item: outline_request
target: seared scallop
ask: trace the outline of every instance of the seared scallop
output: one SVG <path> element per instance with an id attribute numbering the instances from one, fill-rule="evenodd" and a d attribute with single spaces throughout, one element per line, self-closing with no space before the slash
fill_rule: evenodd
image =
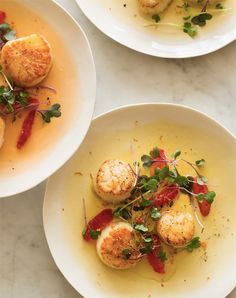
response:
<path id="1" fill-rule="evenodd" d="M 130 196 L 130 193 L 133 188 L 135 184 L 136 179 L 135 174 L 132 169 L 130 165 L 122 161 L 123 160 L 114 159 L 112 160 L 108 160 L 103 163 L 99 169 L 96 178 L 95 185 L 95 189 L 98 195 L 104 200 L 110 203 L 114 203 L 115 204 L 120 202 L 124 200 Z"/>
<path id="2" fill-rule="evenodd" d="M 206 0 L 186 0 L 187 3 L 191 6 L 204 6 L 206 4 Z M 210 6 L 214 5 L 218 3 L 220 3 L 220 1 L 218 0 L 209 0 L 209 1 L 208 5 Z"/>
<path id="3" fill-rule="evenodd" d="M 52 63 L 52 52 L 51 47 L 49 43 L 42 35 L 36 34 L 31 35 L 7 42 L 5 46 L 2 48 L 1 57 L 1 62 L 3 70 L 7 76 L 11 78 L 17 86 L 26 87 L 31 87 L 36 85 L 40 83 L 47 75 L 51 67 Z"/>
<path id="4" fill-rule="evenodd" d="M 5 123 L 3 119 L 0 117 L 0 149 L 2 147 L 4 140 L 5 127 Z"/>
<path id="5" fill-rule="evenodd" d="M 140 254 L 139 254 L 135 244 L 135 238 L 132 226 L 130 224 L 122 222 L 117 223 L 113 223 L 104 229 L 98 239 L 97 244 L 97 251 L 98 255 L 103 263 L 112 268 L 119 269 L 128 269 L 135 266 L 141 259 Z"/>
<path id="6" fill-rule="evenodd" d="M 158 14 L 165 10 L 172 0 L 138 0 L 140 9 L 143 12 L 147 14 L 152 15 Z"/>
<path id="7" fill-rule="evenodd" d="M 195 225 L 194 220 L 191 214 L 178 211 L 170 210 L 171 211 L 167 211 L 162 214 L 160 219 L 157 224 L 157 230 L 160 236 L 165 243 L 171 246 L 175 247 L 179 247 L 184 246 L 190 241 L 191 241 L 194 235 L 195 229 Z"/>

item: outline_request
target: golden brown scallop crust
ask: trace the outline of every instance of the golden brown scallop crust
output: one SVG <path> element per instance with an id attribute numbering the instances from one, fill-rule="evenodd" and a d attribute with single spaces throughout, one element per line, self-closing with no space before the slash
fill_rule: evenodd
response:
<path id="1" fill-rule="evenodd" d="M 3 69 L 7 76 L 11 78 L 17 86 L 25 87 L 29 87 L 34 86 L 41 82 L 47 75 L 51 67 L 52 63 L 52 51 L 50 45 L 46 39 L 42 35 L 36 34 L 32 34 L 32 35 L 17 39 L 13 41 L 9 41 L 2 49 L 1 58 L 1 62 Z"/>

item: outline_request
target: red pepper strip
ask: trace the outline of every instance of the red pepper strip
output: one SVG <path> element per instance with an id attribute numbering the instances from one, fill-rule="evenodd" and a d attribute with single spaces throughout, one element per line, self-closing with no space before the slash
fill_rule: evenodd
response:
<path id="1" fill-rule="evenodd" d="M 151 166 L 150 167 L 150 175 L 153 176 L 155 175 L 155 169 L 158 168 L 162 169 L 163 167 L 167 165 L 167 159 L 165 155 L 165 151 L 163 149 L 159 149 L 159 155 L 158 157 L 153 159 L 152 162 L 153 162 Z"/>
<path id="2" fill-rule="evenodd" d="M 208 192 L 208 186 L 206 185 L 199 185 L 197 182 L 197 178 L 195 178 L 193 183 L 193 187 L 192 190 L 194 194 L 207 194 Z M 203 201 L 199 202 L 198 200 L 198 204 L 200 209 L 201 214 L 205 217 L 206 215 L 207 217 L 210 212 L 211 207 L 211 203 L 210 205 L 204 197 Z"/>
<path id="3" fill-rule="evenodd" d="M 92 232 L 90 231 L 97 230 L 95 231 L 99 230 L 100 231 L 104 229 L 113 219 L 113 214 L 112 209 L 104 209 L 98 214 L 88 222 L 85 232 L 83 234 L 83 238 L 87 241 L 93 240 L 92 239 L 90 234 Z"/>
<path id="4" fill-rule="evenodd" d="M 31 134 L 32 128 L 36 114 L 36 109 L 34 109 L 30 111 L 29 112 L 25 119 L 24 120 L 21 131 L 20 135 L 17 142 L 17 149 L 21 149 L 22 147 L 26 142 L 29 138 Z"/>
<path id="5" fill-rule="evenodd" d="M 150 265 L 151 265 L 155 272 L 163 274 L 165 273 L 165 263 L 160 259 L 159 255 L 162 250 L 162 249 L 159 237 L 156 235 L 154 235 L 152 236 L 153 240 L 153 248 L 152 252 L 148 253 L 147 258 Z"/>
<path id="6" fill-rule="evenodd" d="M 152 197 L 153 201 L 153 206 L 157 207 L 161 207 L 165 205 L 168 205 L 178 196 L 179 192 L 179 187 L 177 184 L 173 184 L 171 185 L 166 185 L 159 193 L 155 193 Z"/>
<path id="7" fill-rule="evenodd" d="M 0 11 L 0 24 L 3 24 L 5 21 L 6 17 L 6 13 L 2 11 Z"/>

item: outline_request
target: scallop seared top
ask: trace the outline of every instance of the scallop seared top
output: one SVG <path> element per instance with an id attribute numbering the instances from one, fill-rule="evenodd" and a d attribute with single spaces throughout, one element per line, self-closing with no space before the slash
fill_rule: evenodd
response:
<path id="1" fill-rule="evenodd" d="M 130 193 L 134 186 L 136 178 L 134 173 L 130 165 L 118 159 L 108 160 L 103 163 L 99 169 L 96 178 L 95 185 L 95 189 L 98 195 L 104 200 L 111 203 L 118 203 L 124 200 L 130 196 Z"/>
<path id="2" fill-rule="evenodd" d="M 134 234 L 133 229 L 130 224 L 122 222 L 113 223 L 104 229 L 101 234 L 97 242 L 97 252 L 102 262 L 108 266 L 112 268 L 119 269 L 127 269 L 133 267 L 138 263 L 139 263 L 142 258 L 139 257 L 140 253 L 138 253 L 135 242 L 135 238 Z M 127 249 L 133 254 L 129 259 L 125 259 L 122 252 Z"/>
<path id="3" fill-rule="evenodd" d="M 32 35 L 24 37 L 11 41 L 7 42 L 5 46 L 2 48 L 1 57 L 1 63 L 5 74 L 11 78 L 17 86 L 25 87 L 29 87 L 34 86 L 40 83 L 47 75 L 51 67 L 52 63 L 52 51 L 50 45 L 46 39 L 42 35 L 36 34 L 32 34 Z"/>
<path id="4" fill-rule="evenodd" d="M 179 247 L 184 246 L 189 242 L 191 241 L 194 235 L 195 229 L 195 224 L 192 215 L 189 213 L 180 212 L 180 211 L 169 210 L 169 211 L 164 212 L 161 217 L 157 224 L 157 229 L 160 236 L 165 243 L 170 245 L 174 247 Z"/>
<path id="5" fill-rule="evenodd" d="M 154 15 L 159 13 L 165 10 L 172 0 L 138 0 L 140 8 L 140 10 L 147 14 Z"/>

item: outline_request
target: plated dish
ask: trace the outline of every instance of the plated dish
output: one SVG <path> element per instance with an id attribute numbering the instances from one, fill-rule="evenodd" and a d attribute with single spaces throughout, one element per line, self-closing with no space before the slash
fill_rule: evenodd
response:
<path id="1" fill-rule="evenodd" d="M 85 297 L 119 297 L 123 295 L 127 297 L 155 297 L 159 295 L 163 297 L 179 297 L 225 297 L 235 286 L 234 270 L 236 262 L 233 250 L 236 240 L 235 231 L 236 222 L 232 208 L 235 178 L 233 171 L 236 160 L 235 140 L 233 136 L 213 120 L 194 110 L 180 106 L 164 104 L 144 104 L 120 108 L 98 117 L 93 121 L 87 136 L 80 148 L 70 162 L 49 179 L 44 205 L 43 219 L 47 240 L 55 262 L 69 282 Z M 176 181 L 176 176 L 172 171 L 173 161 L 178 163 L 177 169 L 181 179 L 193 181 L 194 187 L 187 189 L 194 198 L 195 208 L 191 204 L 191 200 L 187 193 L 180 192 L 180 186 Z M 172 162 L 167 172 L 167 166 L 157 169 L 153 177 L 153 170 L 140 168 L 143 163 L 148 166 L 160 161 L 160 156 L 163 162 Z M 141 200 L 137 195 L 137 186 L 152 191 Z M 166 186 L 170 187 L 172 195 L 165 202 L 160 194 Z M 117 167 L 127 178 L 121 189 L 117 185 L 119 178 Z M 138 171 L 132 165 L 139 160 L 140 166 L 139 176 L 147 175 L 136 183 Z M 132 246 L 134 235 L 138 236 L 140 247 Z M 118 247 L 113 247 L 113 235 L 119 236 Z M 184 223 L 186 228 L 178 234 L 178 223 Z M 114 170 L 116 174 L 115 180 L 106 176 Z M 102 228 L 96 225 L 104 222 L 105 217 L 106 224 Z M 206 180 L 203 176 L 208 178 L 208 191 L 205 187 Z M 108 259 L 106 253 L 107 249 L 112 249 Z M 130 194 L 134 195 L 135 204 L 130 198 Z M 147 222 L 141 222 L 143 214 Z M 153 250 L 156 242 L 158 250 Z M 226 253 L 222 260 L 222 250 Z M 109 188 L 114 187 L 115 191 L 111 192 Z M 127 270 L 114 270 L 121 267 Z M 166 225 L 169 221 L 176 224 Z M 158 237 L 158 244 L 153 237 Z M 197 180 L 189 178 L 198 176 Z M 121 114 L 124 121 L 120 122 Z M 175 148 L 181 148 L 181 152 Z M 162 176 L 164 171 L 167 175 Z"/>
<path id="2" fill-rule="evenodd" d="M 7 196 L 29 189 L 44 180 L 67 160 L 79 146 L 88 128 L 92 116 L 95 97 L 95 73 L 93 60 L 88 42 L 82 30 L 68 14 L 54 2 L 41 0 L 36 3 L 29 1 L 3 1 L 1 2 L 0 23 L 0 52 L 1 56 L 0 83 L 0 139 L 1 137 L 0 162 L 1 168 L 0 172 L 1 184 L 0 197 Z M 73 42 L 73 49 L 67 45 Z M 47 12 L 42 8 L 47 5 Z"/>
<path id="3" fill-rule="evenodd" d="M 124 45 L 141 52 L 154 56 L 170 58 L 185 58 L 203 55 L 219 49 L 234 40 L 236 36 L 235 27 L 235 20 L 236 6 L 235 1 L 230 0 L 222 1 L 203 1 L 163 0 L 159 1 L 153 0 L 132 0 L 111 2 L 107 0 L 97 0 L 92 3 L 82 0 L 77 0 L 77 2 L 86 15 L 98 28 L 110 37 Z"/>

